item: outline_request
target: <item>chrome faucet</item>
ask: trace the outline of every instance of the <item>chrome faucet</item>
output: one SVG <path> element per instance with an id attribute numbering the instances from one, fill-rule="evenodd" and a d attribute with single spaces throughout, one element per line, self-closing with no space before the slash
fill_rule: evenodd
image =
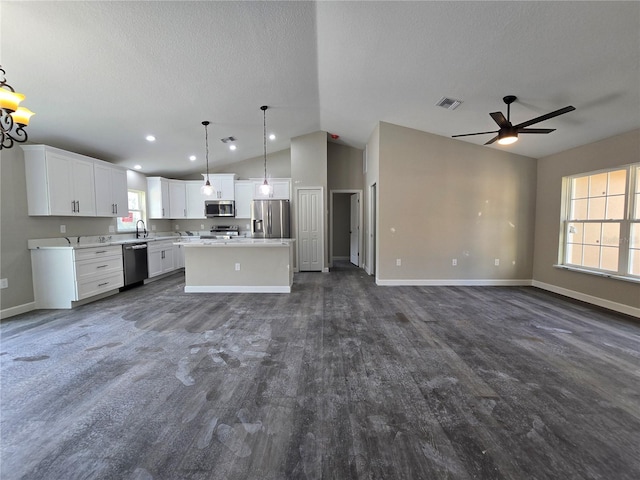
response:
<path id="1" fill-rule="evenodd" d="M 143 231 L 142 233 L 143 238 L 146 238 L 147 234 L 147 232 L 145 224 L 143 220 L 138 220 L 136 223 L 136 238 L 140 238 L 139 224 L 142 223 L 142 227 Z"/>

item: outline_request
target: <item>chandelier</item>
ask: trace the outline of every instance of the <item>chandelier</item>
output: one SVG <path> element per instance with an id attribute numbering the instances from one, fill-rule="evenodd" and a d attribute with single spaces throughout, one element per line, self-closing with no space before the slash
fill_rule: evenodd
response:
<path id="1" fill-rule="evenodd" d="M 0 65 L 0 106 L 1 116 L 0 118 L 1 136 L 0 150 L 7 148 L 11 148 L 15 142 L 21 143 L 26 141 L 28 138 L 25 128 L 29 123 L 30 117 L 35 114 L 26 108 L 18 106 L 21 101 L 25 99 L 25 95 L 18 93 L 6 82 L 5 75 L 5 71 Z"/>

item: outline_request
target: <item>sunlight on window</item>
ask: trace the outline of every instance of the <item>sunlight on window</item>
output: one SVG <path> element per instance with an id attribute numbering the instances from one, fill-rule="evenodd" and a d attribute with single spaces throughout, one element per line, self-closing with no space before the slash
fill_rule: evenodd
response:
<path id="1" fill-rule="evenodd" d="M 121 217 L 117 219 L 117 228 L 118 232 L 130 232 L 135 231 L 135 225 L 138 220 L 142 220 L 146 222 L 146 211 L 145 192 L 136 190 L 128 190 L 128 215 L 125 217 Z"/>

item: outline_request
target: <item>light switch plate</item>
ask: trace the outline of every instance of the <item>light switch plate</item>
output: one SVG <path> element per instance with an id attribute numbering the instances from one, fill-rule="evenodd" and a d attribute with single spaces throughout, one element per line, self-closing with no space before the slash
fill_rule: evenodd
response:
<path id="1" fill-rule="evenodd" d="M 0 289 L 3 289 L 8 288 L 8 279 L 6 278 L 2 278 L 4 279 L 0 279 Z"/>

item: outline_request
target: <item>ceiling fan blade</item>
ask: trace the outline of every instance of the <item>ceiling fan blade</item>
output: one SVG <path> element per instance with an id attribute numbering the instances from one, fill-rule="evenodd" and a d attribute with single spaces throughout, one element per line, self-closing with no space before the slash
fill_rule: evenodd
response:
<path id="1" fill-rule="evenodd" d="M 506 119 L 502 113 L 503 112 L 493 112 L 489 114 L 500 127 L 501 128 L 503 128 L 511 126 L 510 122 Z"/>
<path id="2" fill-rule="evenodd" d="M 568 106 L 563 108 L 541 116 L 535 118 L 525 122 L 524 122 L 514 126 L 519 129 L 537 123 L 541 122 L 560 115 L 576 110 L 574 106 Z"/>
<path id="3" fill-rule="evenodd" d="M 496 136 L 494 137 L 490 140 L 483 145 L 489 145 L 493 143 L 497 140 L 498 140 L 499 136 Z"/>
<path id="4" fill-rule="evenodd" d="M 552 132 L 556 130 L 557 129 L 553 129 L 533 128 L 519 128 L 517 133 L 526 133 L 543 134 L 547 134 Z"/>
<path id="5" fill-rule="evenodd" d="M 471 133 L 465 134 L 453 135 L 452 138 L 457 137 L 469 136 L 487 134 L 494 133 L 498 133 L 498 131 L 486 131 L 488 132 L 483 132 Z"/>

